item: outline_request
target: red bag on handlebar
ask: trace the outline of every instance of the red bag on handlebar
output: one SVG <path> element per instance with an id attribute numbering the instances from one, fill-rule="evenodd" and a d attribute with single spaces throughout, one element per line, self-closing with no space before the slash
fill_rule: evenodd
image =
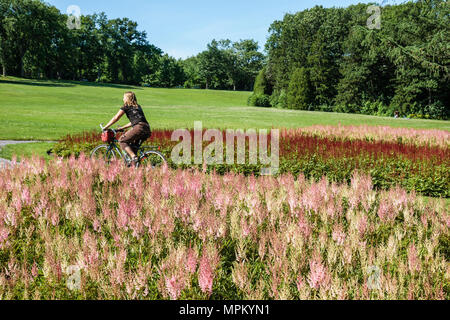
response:
<path id="1" fill-rule="evenodd" d="M 112 142 L 113 141 L 115 136 L 113 132 L 114 131 L 108 130 L 106 131 L 104 131 L 101 136 L 103 142 L 108 143 Z"/>

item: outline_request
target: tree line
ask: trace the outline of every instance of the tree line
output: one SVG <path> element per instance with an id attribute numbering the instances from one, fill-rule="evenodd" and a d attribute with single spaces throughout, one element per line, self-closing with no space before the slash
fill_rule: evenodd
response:
<path id="1" fill-rule="evenodd" d="M 10 75 L 19 77 L 107 82 L 162 87 L 175 87 L 180 86 L 196 88 L 219 89 L 252 90 L 256 75 L 263 66 L 264 56 L 258 50 L 258 44 L 252 40 L 244 40 L 233 43 L 229 40 L 213 41 L 208 45 L 206 50 L 195 56 L 185 60 L 178 60 L 166 54 L 159 48 L 149 42 L 146 32 L 138 30 L 138 24 L 127 18 L 109 19 L 104 13 L 80 16 L 79 28 L 69 28 L 67 15 L 61 13 L 58 9 L 39 0 L 0 0 L 0 62 L 2 76 Z"/>
<path id="2" fill-rule="evenodd" d="M 266 46 L 268 57 L 267 64 L 260 73 L 255 82 L 254 93 L 250 99 L 250 104 L 294 109 L 348 112 L 393 116 L 397 111 L 402 116 L 412 116 L 448 119 L 450 110 L 449 65 L 450 58 L 449 23 L 449 4 L 443 0 L 428 0 L 381 7 L 380 28 L 368 28 L 373 12 L 368 11 L 368 4 L 353 5 L 346 8 L 324 8 L 319 6 L 293 14 L 286 14 L 282 21 L 274 21 L 269 30 L 270 34 Z"/>
<path id="3" fill-rule="evenodd" d="M 160 66 L 160 60 L 164 59 L 161 50 L 148 42 L 146 33 L 138 30 L 137 23 L 127 18 L 119 19 L 108 19 L 105 13 L 81 16 L 80 29 L 68 29 L 68 16 L 62 13 L 56 8 L 37 0 L 0 0 L 0 62 L 4 76 L 11 75 L 34 78 L 99 81 L 136 84 L 140 82 L 144 75 L 155 72 Z"/>
<path id="4" fill-rule="evenodd" d="M 213 41 L 207 47 L 207 49 L 196 56 L 186 59 L 183 63 L 188 77 L 187 86 L 192 87 L 197 87 L 221 89 L 246 90 L 251 91 L 257 75 L 264 65 L 265 57 L 259 50 L 258 42 L 251 40 L 243 40 L 233 43 L 229 40 Z"/>
<path id="5" fill-rule="evenodd" d="M 212 40 L 204 51 L 184 60 L 171 57 L 149 42 L 146 32 L 138 30 L 138 24 L 128 18 L 110 19 L 103 13 L 81 16 L 80 28 L 70 29 L 67 24 L 68 16 L 40 0 L 0 0 L 0 72 L 4 75 L 37 78 L 106 82 L 161 87 L 177 87 L 255 91 L 249 100 L 249 104 L 293 109 L 350 112 L 390 116 L 399 111 L 399 115 L 448 119 L 450 114 L 449 62 L 450 58 L 449 23 L 450 4 L 443 0 L 425 0 L 381 7 L 381 28 L 369 28 L 367 24 L 373 12 L 367 11 L 369 4 L 358 4 L 343 8 L 325 8 L 319 6 L 293 14 L 286 14 L 283 20 L 274 22 L 269 29 L 269 36 L 265 48 L 267 56 L 260 52 L 258 43 L 251 39 L 234 42 L 227 40 Z"/>

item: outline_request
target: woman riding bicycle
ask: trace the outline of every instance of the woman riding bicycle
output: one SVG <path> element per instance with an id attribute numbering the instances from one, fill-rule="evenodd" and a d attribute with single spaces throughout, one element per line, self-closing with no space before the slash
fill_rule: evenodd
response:
<path id="1" fill-rule="evenodd" d="M 148 139 L 151 135 L 150 125 L 149 124 L 140 105 L 138 104 L 136 96 L 133 92 L 126 92 L 123 99 L 124 105 L 112 119 L 104 128 L 104 130 L 108 130 L 113 125 L 120 120 L 123 115 L 126 114 L 130 122 L 130 123 L 118 129 L 119 132 L 132 127 L 132 129 L 123 135 L 119 140 L 120 146 L 130 157 L 134 166 L 137 166 L 138 162 L 138 158 L 135 152 L 137 151 L 132 149 L 137 145 L 139 141 L 143 142 Z"/>

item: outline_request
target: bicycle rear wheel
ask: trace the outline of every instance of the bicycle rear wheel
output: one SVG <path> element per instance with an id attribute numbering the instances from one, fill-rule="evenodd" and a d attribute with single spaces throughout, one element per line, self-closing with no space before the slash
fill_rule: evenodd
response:
<path id="1" fill-rule="evenodd" d="M 152 168 L 157 168 L 163 166 L 167 161 L 163 155 L 159 152 L 155 151 L 148 151 L 143 154 L 140 158 L 140 166 L 148 166 Z"/>
<path id="2" fill-rule="evenodd" d="M 109 162 L 121 159 L 121 157 L 117 150 L 115 148 L 108 145 L 102 145 L 97 147 L 93 150 L 91 154 L 91 158 L 100 159 L 98 160 L 103 160 L 109 163 Z"/>

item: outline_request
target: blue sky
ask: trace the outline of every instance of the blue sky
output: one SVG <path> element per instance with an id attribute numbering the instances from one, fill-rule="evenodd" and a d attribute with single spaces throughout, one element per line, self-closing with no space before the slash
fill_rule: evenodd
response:
<path id="1" fill-rule="evenodd" d="M 282 19 L 285 13 L 298 11 L 318 5 L 326 7 L 338 6 L 343 7 L 360 2 L 365 3 L 370 2 L 365 0 L 225 0 L 218 1 L 192 0 L 130 0 L 126 1 L 108 0 L 44 0 L 57 8 L 65 14 L 70 5 L 80 6 L 82 15 L 105 12 L 109 18 L 118 18 L 127 17 L 139 23 L 139 29 L 147 32 L 149 41 L 160 48 L 165 52 L 177 58 L 186 58 L 203 51 L 212 39 L 228 39 L 235 41 L 242 39 L 255 39 L 262 48 L 266 41 L 269 26 L 273 21 Z"/>

